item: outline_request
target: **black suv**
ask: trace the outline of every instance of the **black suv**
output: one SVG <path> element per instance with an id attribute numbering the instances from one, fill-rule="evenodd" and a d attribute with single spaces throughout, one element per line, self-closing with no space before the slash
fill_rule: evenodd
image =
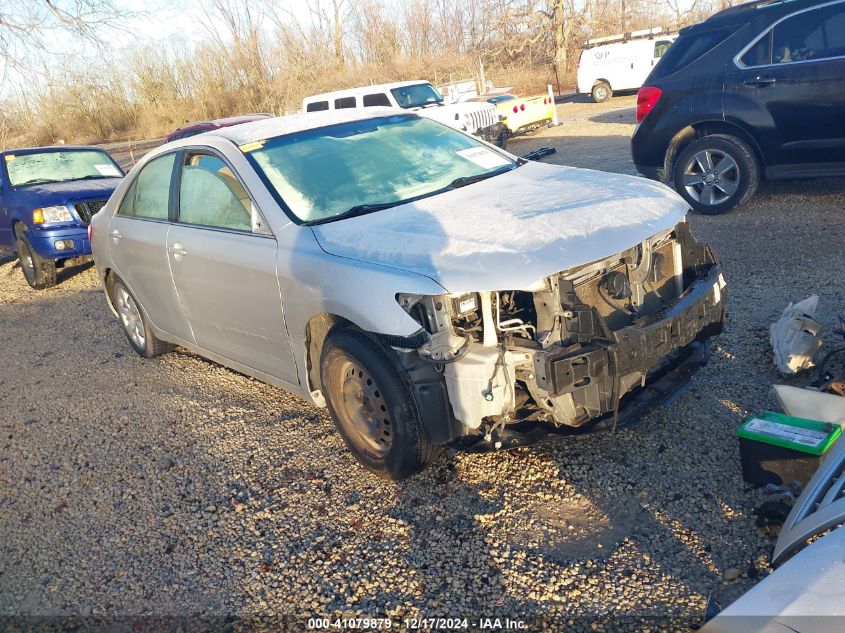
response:
<path id="1" fill-rule="evenodd" d="M 684 29 L 655 67 L 637 97 L 637 126 L 632 141 L 632 156 L 638 171 L 650 178 L 671 182 L 696 212 L 711 214 L 726 212 L 752 196 L 761 177 L 776 179 L 845 175 L 845 0 L 761 0 L 727 9 L 696 25 Z"/>

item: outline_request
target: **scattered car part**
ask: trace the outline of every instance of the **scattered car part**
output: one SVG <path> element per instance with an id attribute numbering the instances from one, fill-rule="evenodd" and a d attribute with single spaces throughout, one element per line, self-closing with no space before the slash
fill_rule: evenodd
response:
<path id="1" fill-rule="evenodd" d="M 805 488 L 786 520 L 777 541 L 772 559 L 772 565 L 779 565 L 811 538 L 845 521 L 845 442 L 839 441 L 831 450 Z M 844 556 L 839 556 L 839 562 L 845 560 Z M 841 529 L 834 532 L 842 533 Z"/>
<path id="2" fill-rule="evenodd" d="M 814 366 L 814 358 L 823 345 L 820 334 L 822 326 L 813 320 L 818 302 L 818 295 L 813 295 L 795 304 L 791 303 L 785 308 L 780 318 L 770 328 L 770 339 L 774 354 L 774 361 L 779 371 L 785 375 L 791 375 Z"/>
<path id="3" fill-rule="evenodd" d="M 845 431 L 845 398 L 840 396 L 811 389 L 801 388 L 788 385 L 773 385 L 771 391 L 773 397 L 787 414 L 798 417 L 815 419 L 839 425 Z"/>
<path id="4" fill-rule="evenodd" d="M 701 633 L 778 633 L 786 631 L 799 631 L 803 633 L 835 633 L 842 630 L 842 618 L 845 614 L 845 528 L 838 528 L 811 544 L 765 578 L 708 622 L 700 629 Z"/>
<path id="5" fill-rule="evenodd" d="M 541 147 L 526 154 L 521 157 L 525 160 L 530 160 L 535 161 L 556 153 L 556 148 L 552 147 Z"/>

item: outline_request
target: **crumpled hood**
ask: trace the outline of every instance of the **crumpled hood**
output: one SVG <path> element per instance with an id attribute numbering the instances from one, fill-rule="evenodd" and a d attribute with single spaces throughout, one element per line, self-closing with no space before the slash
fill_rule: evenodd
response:
<path id="1" fill-rule="evenodd" d="M 65 204 L 70 201 L 94 198 L 108 198 L 120 183 L 122 179 L 121 177 L 108 178 L 40 184 L 23 187 L 16 190 L 24 195 L 38 201 L 38 206 L 45 206 Z"/>
<path id="2" fill-rule="evenodd" d="M 669 187 L 638 177 L 531 162 L 512 171 L 445 193 L 371 214 L 311 227 L 324 251 L 342 257 L 380 264 L 430 277 L 450 292 L 527 289 L 546 276 L 619 253 L 681 221 L 689 206 Z"/>

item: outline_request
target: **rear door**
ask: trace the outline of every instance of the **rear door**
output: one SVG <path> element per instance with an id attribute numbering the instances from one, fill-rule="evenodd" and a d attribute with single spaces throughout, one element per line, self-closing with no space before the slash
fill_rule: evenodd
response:
<path id="1" fill-rule="evenodd" d="M 729 74 L 726 91 L 756 102 L 765 115 L 764 123 L 769 126 L 764 135 L 769 151 L 769 176 L 801 175 L 806 171 L 845 168 L 845 3 L 841 0 L 791 14 L 777 22 L 767 31 L 756 39 L 737 56 L 734 71 Z"/>
<path id="2" fill-rule="evenodd" d="M 179 162 L 177 220 L 168 236 L 167 249 L 174 281 L 185 316 L 191 327 L 197 344 L 208 352 L 295 385 L 299 383 L 283 314 L 280 289 L 276 271 L 276 240 L 264 226 L 247 192 L 229 165 L 218 155 L 209 151 L 186 151 Z"/>
<path id="3" fill-rule="evenodd" d="M 129 287 L 153 324 L 158 328 L 174 336 L 190 342 L 192 338 L 190 329 L 180 307 L 172 281 L 166 248 L 168 232 L 171 226 L 169 221 L 171 183 L 176 157 L 174 152 L 153 159 L 143 167 L 124 195 L 116 213 L 110 219 L 108 228 L 113 261 L 118 275 Z"/>

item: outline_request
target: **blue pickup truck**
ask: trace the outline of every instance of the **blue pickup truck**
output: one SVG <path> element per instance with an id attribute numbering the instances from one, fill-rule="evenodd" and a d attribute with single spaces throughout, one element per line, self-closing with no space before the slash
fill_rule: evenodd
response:
<path id="1" fill-rule="evenodd" d="M 89 256 L 91 251 L 87 228 L 92 216 L 102 208 L 125 174 L 119 166 L 105 151 L 90 147 L 57 146 L 0 151 L 0 247 L 6 247 L 17 253 L 25 279 L 33 289 L 43 289 L 56 285 L 56 270 L 68 260 Z"/>

